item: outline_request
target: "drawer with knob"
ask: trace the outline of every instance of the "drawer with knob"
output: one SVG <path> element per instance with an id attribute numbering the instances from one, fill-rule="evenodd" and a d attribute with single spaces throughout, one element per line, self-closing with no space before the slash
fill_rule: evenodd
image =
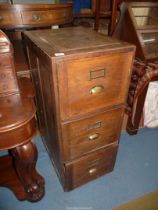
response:
<path id="1" fill-rule="evenodd" d="M 34 11 L 26 11 L 22 13 L 22 20 L 23 24 L 41 24 L 51 24 L 49 23 L 56 24 L 60 24 L 61 22 L 63 23 L 71 20 L 72 19 L 72 15 L 70 11 L 67 9 L 61 9 L 59 10 L 50 10 L 44 11 L 46 10 Z"/>
<path id="2" fill-rule="evenodd" d="M 65 124 L 62 124 L 63 148 L 64 147 L 65 148 L 64 153 L 65 151 L 65 161 L 69 161 L 74 159 L 80 157 L 85 154 L 112 143 L 118 140 L 119 136 L 118 137 L 121 127 L 122 120 L 120 121 L 122 118 L 124 109 L 123 107 L 111 110 L 98 114 L 88 118 L 69 123 Z"/>
<path id="3" fill-rule="evenodd" d="M 66 182 L 67 189 L 64 190 L 68 190 L 67 191 L 72 189 L 94 179 L 111 171 L 112 171 L 114 166 L 117 152 L 117 148 L 118 148 L 117 144 L 113 144 L 112 146 L 102 149 L 99 150 L 88 155 L 81 157 L 83 158 L 78 159 L 75 161 L 65 164 L 65 171 L 67 183 Z"/>
<path id="4" fill-rule="evenodd" d="M 22 29 L 19 31 L 25 31 L 27 27 L 29 29 L 36 27 L 36 28 L 45 26 L 50 27 L 55 24 L 60 25 L 72 22 L 73 18 L 73 3 L 57 4 L 51 3 L 53 4 L 0 4 L 0 28 L 7 29 L 12 29 L 15 31 L 18 29 Z"/>
<path id="5" fill-rule="evenodd" d="M 131 53 L 114 53 L 109 55 L 87 58 L 71 61 L 58 65 L 58 81 L 60 81 L 59 86 L 59 93 L 61 105 L 61 116 L 62 120 L 64 120 L 88 113 L 89 112 L 93 112 L 103 108 L 110 107 L 117 104 L 122 104 L 125 102 L 126 90 L 126 86 L 128 82 L 129 77 L 128 67 L 132 60 L 127 57 L 131 57 Z"/>

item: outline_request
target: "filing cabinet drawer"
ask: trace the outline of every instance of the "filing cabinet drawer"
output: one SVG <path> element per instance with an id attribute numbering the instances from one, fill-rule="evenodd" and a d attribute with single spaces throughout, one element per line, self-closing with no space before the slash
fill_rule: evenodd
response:
<path id="1" fill-rule="evenodd" d="M 122 120 L 121 121 L 123 114 L 124 109 L 122 107 L 120 108 L 105 112 L 99 114 L 85 119 L 62 125 L 63 137 L 63 146 L 65 149 L 65 160 L 67 161 L 72 160 L 83 155 L 84 154 L 117 141 L 119 137 L 119 132 L 121 128 Z"/>
<path id="2" fill-rule="evenodd" d="M 69 20 L 70 21 L 72 17 L 70 11 L 65 9 L 62 9 L 58 10 L 51 10 L 43 11 L 45 10 L 37 11 L 26 11 L 22 13 L 22 20 L 23 24 L 49 24 L 51 23 L 56 24 L 65 22 Z"/>
<path id="3" fill-rule="evenodd" d="M 2 27 L 6 25 L 6 26 L 15 25 L 15 24 L 20 25 L 21 23 L 21 17 L 20 13 L 16 11 L 16 12 L 11 11 L 13 12 L 5 11 L 1 11 L 0 14 L 0 26 Z"/>
<path id="4" fill-rule="evenodd" d="M 117 152 L 117 148 L 118 148 L 117 144 L 114 144 L 113 146 L 103 149 L 101 149 L 77 160 L 68 164 L 65 165 L 66 180 L 67 178 L 68 183 L 65 184 L 68 186 L 68 189 L 65 190 L 70 190 L 85 183 L 94 179 L 111 171 L 112 171 L 114 166 Z"/>
<path id="5" fill-rule="evenodd" d="M 125 101 L 127 91 L 125 87 L 127 86 L 129 79 L 129 73 L 130 69 L 128 67 L 131 62 L 131 52 L 129 53 L 114 53 L 109 55 L 80 59 L 68 62 L 68 61 L 59 67 L 58 76 L 60 82 L 59 86 L 59 90 L 61 105 L 62 120 L 77 116 L 100 109 L 118 104 L 123 104 Z"/>

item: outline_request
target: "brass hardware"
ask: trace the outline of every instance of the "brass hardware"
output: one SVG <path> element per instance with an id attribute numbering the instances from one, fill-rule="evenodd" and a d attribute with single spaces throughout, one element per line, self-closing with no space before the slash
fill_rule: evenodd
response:
<path id="1" fill-rule="evenodd" d="M 89 79 L 91 80 L 99 78 L 105 77 L 106 73 L 106 69 L 101 69 L 97 70 L 94 70 L 90 71 L 90 78 Z"/>
<path id="2" fill-rule="evenodd" d="M 33 14 L 32 16 L 32 20 L 35 21 L 40 21 L 41 20 L 41 16 L 37 14 Z"/>
<path id="3" fill-rule="evenodd" d="M 95 173 L 96 173 L 97 169 L 95 168 L 93 168 L 89 170 L 89 174 L 91 175 Z"/>
<path id="4" fill-rule="evenodd" d="M 88 162 L 88 168 L 91 168 L 99 164 L 101 160 L 98 158 L 98 159 L 91 161 Z"/>
<path id="5" fill-rule="evenodd" d="M 100 85 L 98 85 L 90 89 L 90 93 L 93 94 L 95 94 L 100 93 L 104 91 L 104 86 Z"/>
<path id="6" fill-rule="evenodd" d="M 87 138 L 90 140 L 95 140 L 101 135 L 98 133 L 96 133 L 91 135 Z"/>
<path id="7" fill-rule="evenodd" d="M 87 128 L 88 130 L 92 129 L 99 128 L 102 126 L 102 122 L 101 121 L 97 122 L 96 122 L 87 126 L 89 127 Z"/>
<path id="8" fill-rule="evenodd" d="M 1 17 L 0 15 L 0 21 L 4 20 L 3 19 L 2 15 Z"/>

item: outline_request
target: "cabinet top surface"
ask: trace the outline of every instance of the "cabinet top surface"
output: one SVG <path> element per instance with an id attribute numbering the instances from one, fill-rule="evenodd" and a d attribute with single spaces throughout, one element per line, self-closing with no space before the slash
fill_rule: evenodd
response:
<path id="1" fill-rule="evenodd" d="M 27 31 L 23 33 L 37 46 L 48 55 L 52 57 L 56 57 L 61 56 L 75 54 L 87 52 L 108 51 L 119 50 L 127 49 L 131 50 L 135 47 L 132 45 L 104 35 L 102 35 L 90 29 L 89 29 L 82 27 L 72 27 L 68 28 L 57 29 L 51 30 L 52 29 L 45 30 L 41 30 Z"/>

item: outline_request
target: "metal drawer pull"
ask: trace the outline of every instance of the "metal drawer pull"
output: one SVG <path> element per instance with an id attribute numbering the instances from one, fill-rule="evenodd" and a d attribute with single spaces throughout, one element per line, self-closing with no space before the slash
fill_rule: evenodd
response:
<path id="1" fill-rule="evenodd" d="M 91 135 L 87 138 L 90 140 L 94 140 L 99 139 L 97 138 L 101 135 L 98 133 L 96 133 Z"/>
<path id="2" fill-rule="evenodd" d="M 40 21 L 41 20 L 41 16 L 37 14 L 33 14 L 32 16 L 32 20 L 36 21 Z"/>
<path id="3" fill-rule="evenodd" d="M 98 122 L 96 122 L 92 124 L 88 125 L 87 131 L 88 130 L 96 128 L 100 128 L 102 126 L 102 122 L 100 121 Z"/>
<path id="4" fill-rule="evenodd" d="M 93 94 L 95 94 L 100 93 L 104 91 L 104 86 L 100 85 L 99 85 L 97 86 L 96 86 L 91 89 L 90 88 L 90 93 Z"/>
<path id="5" fill-rule="evenodd" d="M 89 174 L 91 175 L 97 172 L 97 169 L 95 168 L 93 168 L 89 170 Z"/>
<path id="6" fill-rule="evenodd" d="M 0 21 L 4 20 L 3 19 L 2 15 L 1 17 L 0 15 Z"/>

